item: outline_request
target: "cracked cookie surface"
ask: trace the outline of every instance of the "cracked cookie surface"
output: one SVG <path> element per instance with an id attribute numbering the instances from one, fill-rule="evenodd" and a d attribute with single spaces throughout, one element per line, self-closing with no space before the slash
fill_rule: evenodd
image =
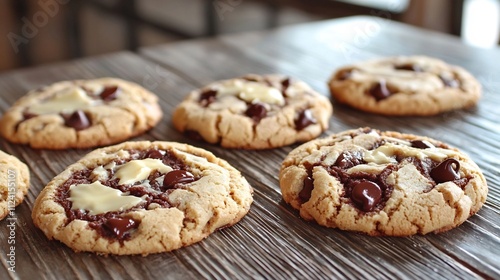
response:
<path id="1" fill-rule="evenodd" d="M 242 175 L 225 161 L 216 157 L 208 151 L 184 144 L 172 142 L 144 142 L 127 142 L 93 151 L 58 175 L 46 186 L 36 200 L 33 208 L 32 217 L 35 225 L 43 231 L 49 239 L 57 239 L 76 251 L 88 251 L 103 254 L 147 254 L 171 251 L 202 240 L 218 229 L 230 226 L 241 220 L 249 210 L 252 202 L 253 189 Z"/>
<path id="2" fill-rule="evenodd" d="M 444 112 L 474 106 L 479 100 L 481 93 L 481 85 L 471 74 L 461 67 L 448 64 L 441 60 L 424 56 L 399 56 L 372 60 L 342 67 L 337 70 L 328 82 L 331 93 L 335 100 L 360 110 L 385 115 L 404 115 L 427 116 L 434 115 Z"/>
<path id="3" fill-rule="evenodd" d="M 192 92 L 186 98 L 175 110 L 173 114 L 173 123 L 176 129 L 190 136 L 229 148 L 258 149 L 265 149 L 279 147 L 298 142 L 304 142 L 315 138 L 328 128 L 328 123 L 332 113 L 332 107 L 330 102 L 327 98 L 316 92 L 303 82 L 281 75 L 248 75 L 243 77 L 215 82 Z"/>
<path id="4" fill-rule="evenodd" d="M 14 143 L 27 144 L 34 148 L 56 149 L 77 148 L 84 148 L 107 145 L 119 142 L 140 134 L 155 126 L 162 117 L 162 111 L 158 104 L 156 95 L 134 83 L 115 78 L 103 78 L 91 80 L 84 80 L 62 81 L 37 90 L 33 90 L 19 100 L 5 113 L 0 121 L 0 132 L 4 138 Z"/>
<path id="5" fill-rule="evenodd" d="M 280 186 L 284 200 L 300 212 L 300 216 L 307 220 L 314 220 L 320 225 L 345 230 L 362 232 L 372 235 L 405 236 L 417 234 L 437 233 L 451 229 L 461 224 L 480 209 L 485 202 L 488 190 L 485 178 L 477 165 L 467 156 L 458 150 L 431 138 L 389 131 L 383 132 L 368 128 L 362 128 L 355 130 L 350 130 L 322 139 L 313 140 L 300 146 L 291 152 L 283 161 L 280 172 Z"/>
<path id="6" fill-rule="evenodd" d="M 17 158 L 2 151 L 0 151 L 0 195 L 1 193 L 0 202 L 0 220 L 4 219 L 8 215 L 14 216 L 12 212 L 16 206 L 22 203 L 30 185 L 30 174 L 27 166 Z"/>

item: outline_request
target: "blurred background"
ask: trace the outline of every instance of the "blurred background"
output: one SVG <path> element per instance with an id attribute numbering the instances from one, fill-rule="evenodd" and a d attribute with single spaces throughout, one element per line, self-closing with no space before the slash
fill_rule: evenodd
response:
<path id="1" fill-rule="evenodd" d="M 0 71 L 123 50 L 135 51 L 141 47 L 168 43 L 195 38 L 217 36 L 230 33 L 263 30 L 288 25 L 356 15 L 368 15 L 377 16 L 461 37 L 465 43 L 484 48 L 498 47 L 500 30 L 500 0 L 140 0 L 2 0 L 0 4 L 0 32 L 4 39 L 0 41 Z"/>

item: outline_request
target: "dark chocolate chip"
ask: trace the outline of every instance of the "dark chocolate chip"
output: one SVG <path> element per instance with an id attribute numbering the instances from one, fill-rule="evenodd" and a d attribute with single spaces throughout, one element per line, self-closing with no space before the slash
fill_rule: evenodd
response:
<path id="1" fill-rule="evenodd" d="M 375 98 L 378 101 L 382 100 L 389 97 L 392 93 L 391 92 L 388 88 L 386 84 L 385 80 L 381 80 L 376 84 L 369 90 L 369 94 Z"/>
<path id="2" fill-rule="evenodd" d="M 254 82 L 258 82 L 258 79 L 256 77 L 250 76 L 244 76 L 241 78 L 247 81 Z"/>
<path id="3" fill-rule="evenodd" d="M 394 67 L 394 68 L 398 70 L 402 70 L 418 72 L 422 72 L 424 71 L 422 67 L 416 64 L 401 64 L 403 65 L 398 65 Z"/>
<path id="4" fill-rule="evenodd" d="M 431 170 L 430 175 L 435 182 L 437 183 L 441 183 L 449 181 L 453 181 L 459 179 L 460 177 L 459 172 L 460 166 L 459 162 L 455 159 L 450 158 L 452 159 L 446 159 L 446 160 L 442 162 Z"/>
<path id="5" fill-rule="evenodd" d="M 373 210 L 380 201 L 382 196 L 382 191 L 380 187 L 376 183 L 368 181 L 363 181 L 353 186 L 351 197 L 354 202 L 361 206 L 363 211 L 368 212 Z"/>
<path id="6" fill-rule="evenodd" d="M 160 151 L 156 149 L 151 149 L 153 150 L 148 151 L 146 155 L 147 158 L 158 159 L 162 159 L 163 157 L 162 153 Z"/>
<path id="7" fill-rule="evenodd" d="M 139 224 L 135 221 L 133 219 L 125 218 L 110 218 L 102 225 L 109 230 L 119 239 L 123 239 L 128 232 L 132 229 L 137 228 Z"/>
<path id="8" fill-rule="evenodd" d="M 27 120 L 33 118 L 37 116 L 37 114 L 34 114 L 27 111 L 24 111 L 23 114 L 23 120 Z"/>
<path id="9" fill-rule="evenodd" d="M 179 184 L 183 184 L 193 182 L 195 179 L 193 175 L 189 172 L 184 170 L 174 170 L 169 172 L 165 175 L 163 183 L 163 187 L 166 189 L 170 189 L 175 187 L 175 185 Z"/>
<path id="10" fill-rule="evenodd" d="M 204 139 L 200 134 L 198 131 L 192 130 L 185 130 L 184 133 L 185 136 L 191 139 L 198 141 L 203 141 Z"/>
<path id="11" fill-rule="evenodd" d="M 430 143 L 426 141 L 418 140 L 412 140 L 414 141 L 410 141 L 411 145 L 411 146 L 416 148 L 423 149 L 432 148 L 432 145 L 429 145 Z"/>
<path id="12" fill-rule="evenodd" d="M 311 110 L 307 109 L 305 109 L 305 110 L 299 113 L 298 117 L 295 121 L 295 124 L 296 130 L 301 130 L 312 124 L 316 124 L 318 122 L 317 121 L 312 114 Z"/>
<path id="13" fill-rule="evenodd" d="M 457 88 L 461 85 L 460 84 L 459 81 L 453 78 L 448 77 L 443 75 L 439 75 L 439 77 L 442 81 L 446 87 Z"/>
<path id="14" fill-rule="evenodd" d="M 303 181 L 303 187 L 301 191 L 299 193 L 299 198 L 300 198 L 302 202 L 308 202 L 311 197 L 312 190 L 314 189 L 314 180 L 310 177 L 312 176 L 307 176 Z"/>
<path id="15" fill-rule="evenodd" d="M 340 70 L 336 75 L 336 79 L 342 81 L 348 79 L 352 74 L 352 69 L 343 69 L 345 70 Z"/>
<path id="16" fill-rule="evenodd" d="M 100 94 L 100 98 L 105 101 L 111 101 L 117 98 L 117 96 L 119 92 L 119 88 L 116 86 L 106 86 Z"/>
<path id="17" fill-rule="evenodd" d="M 89 119 L 86 114 L 82 111 L 80 110 L 76 111 L 67 117 L 65 117 L 65 125 L 73 128 L 76 130 L 82 130 L 87 128 L 91 126 Z"/>
<path id="18" fill-rule="evenodd" d="M 201 94 L 199 100 L 200 104 L 205 107 L 207 106 L 216 100 L 217 90 L 211 89 L 205 89 Z"/>
<path id="19" fill-rule="evenodd" d="M 245 116 L 246 115 L 251 118 L 256 122 L 258 122 L 263 118 L 265 118 L 267 114 L 267 110 L 264 105 L 265 104 L 259 103 L 254 103 L 249 106 L 245 112 Z"/>
<path id="20" fill-rule="evenodd" d="M 287 77 L 286 79 L 285 77 L 285 79 L 281 81 L 282 89 L 283 92 L 285 92 L 288 87 L 289 87 L 291 83 L 291 79 Z"/>
<path id="21" fill-rule="evenodd" d="M 356 151 L 354 152 L 345 152 L 341 153 L 334 164 L 334 165 L 339 167 L 343 169 L 347 169 L 360 164 L 363 162 L 362 156 L 360 152 Z"/>

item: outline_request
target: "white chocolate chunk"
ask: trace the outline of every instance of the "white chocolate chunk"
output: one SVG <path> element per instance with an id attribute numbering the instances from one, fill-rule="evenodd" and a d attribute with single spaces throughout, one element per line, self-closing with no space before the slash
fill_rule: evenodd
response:
<path id="1" fill-rule="evenodd" d="M 114 178 L 119 178 L 119 184 L 131 184 L 135 182 L 143 180 L 147 178 L 153 170 L 157 170 L 162 173 L 167 173 L 173 170 L 170 166 L 163 164 L 161 160 L 148 158 L 141 160 L 133 160 L 121 166 L 117 167 L 117 171 Z"/>
<path id="2" fill-rule="evenodd" d="M 73 87 L 61 93 L 56 95 L 47 101 L 36 104 L 29 107 L 28 112 L 39 115 L 45 114 L 60 113 L 72 113 L 78 110 L 82 110 L 95 105 L 99 103 L 99 100 L 94 100 L 87 95 L 84 90 L 79 87 Z"/>
<path id="3" fill-rule="evenodd" d="M 99 181 L 97 181 L 91 184 L 83 184 L 73 185 L 69 187 L 70 195 L 68 200 L 72 201 L 72 210 L 88 210 L 90 215 L 96 215 L 114 211 L 125 211 L 137 205 L 145 200 L 145 197 L 137 197 L 129 195 L 124 195 L 124 193 L 119 190 L 102 185 Z"/>
<path id="4" fill-rule="evenodd" d="M 435 148 L 421 149 L 403 145 L 398 145 L 390 143 L 387 143 L 374 150 L 368 151 L 363 151 L 363 157 L 364 161 L 369 163 L 372 162 L 378 164 L 396 163 L 396 161 L 393 157 L 397 154 L 403 155 L 407 157 L 415 157 L 421 159 L 430 158 L 436 161 L 441 161 L 457 153 L 452 150 L 443 149 L 434 147 Z"/>
<path id="5" fill-rule="evenodd" d="M 248 102 L 254 103 L 257 102 L 261 102 L 270 104 L 283 105 L 286 103 L 282 94 L 278 89 L 264 85 L 260 83 L 238 80 L 233 80 L 224 84 L 222 87 L 218 88 L 217 95 L 219 97 L 223 97 L 229 95 L 236 95 L 240 98 Z"/>

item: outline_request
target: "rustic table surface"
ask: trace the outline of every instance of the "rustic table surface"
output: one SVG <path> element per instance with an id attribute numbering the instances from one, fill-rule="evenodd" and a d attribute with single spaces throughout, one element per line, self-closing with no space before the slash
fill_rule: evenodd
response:
<path id="1" fill-rule="evenodd" d="M 366 17 L 354 17 L 283 28 L 272 31 L 227 36 L 213 39 L 189 41 L 141 50 L 138 54 L 124 52 L 0 74 L 0 113 L 4 111 L 26 91 L 61 80 L 112 76 L 134 81 L 155 92 L 159 97 L 165 115 L 158 127 L 135 139 L 180 141 L 202 147 L 227 160 L 244 174 L 255 189 L 253 205 L 248 215 L 235 226 L 216 232 L 202 242 L 172 252 L 145 256 L 99 256 L 89 253 L 76 253 L 58 241 L 50 241 L 33 225 L 30 214 L 36 196 L 50 179 L 91 150 L 72 150 L 60 151 L 38 150 L 0 140 L 0 149 L 18 157 L 30 166 L 32 185 L 24 202 L 16 208 L 15 249 L 15 274 L 8 271 L 7 257 L 9 253 L 7 220 L 0 221 L 0 249 L 1 259 L 0 278 L 45 279 L 101 278 L 106 279 L 198 279 L 202 278 L 249 279 L 340 279 L 344 278 L 377 279 L 455 279 L 500 278 L 500 182 L 500 70 L 500 49 L 479 49 L 463 45 L 457 38 L 411 27 L 385 19 Z M 192 90 L 212 81 L 250 73 L 281 73 L 302 79 L 323 94 L 328 95 L 326 82 L 334 69 L 344 64 L 375 57 L 422 54 L 437 57 L 466 68 L 481 81 L 484 95 L 476 108 L 430 117 L 391 118 L 361 112 L 335 104 L 328 134 L 364 126 L 430 136 L 461 148 L 481 167 L 488 182 L 489 190 L 487 201 L 481 210 L 458 228 L 438 235 L 415 236 L 406 238 L 374 237 L 321 227 L 301 219 L 297 212 L 282 201 L 278 181 L 278 172 L 282 160 L 297 145 L 265 151 L 228 150 L 188 139 L 173 129 L 170 117 L 174 107 Z"/>

